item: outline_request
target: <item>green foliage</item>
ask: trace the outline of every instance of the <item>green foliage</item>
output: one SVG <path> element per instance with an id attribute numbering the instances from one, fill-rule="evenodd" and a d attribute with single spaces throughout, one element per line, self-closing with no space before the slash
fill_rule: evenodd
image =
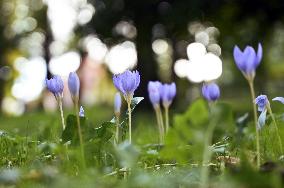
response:
<path id="1" fill-rule="evenodd" d="M 214 187 L 281 187 L 281 175 L 283 168 L 277 142 L 270 117 L 268 117 L 267 124 L 261 131 L 262 160 L 264 164 L 258 172 L 254 165 L 254 126 L 245 115 L 238 119 L 236 124 L 232 110 L 228 104 L 219 102 L 208 105 L 206 101 L 199 99 L 191 104 L 185 112 L 174 116 L 173 125 L 166 136 L 165 144 L 158 144 L 153 141 L 158 141 L 158 135 L 155 125 L 147 115 L 134 114 L 137 118 L 138 126 L 135 131 L 135 143 L 130 145 L 127 141 L 114 145 L 114 138 L 115 124 L 113 120 L 95 124 L 88 118 L 79 118 L 83 135 L 87 169 L 81 168 L 77 121 L 74 115 L 68 115 L 66 119 L 66 129 L 62 132 L 61 139 L 57 138 L 60 133 L 60 121 L 51 126 L 44 127 L 36 134 L 40 136 L 17 136 L 13 134 L 4 132 L 0 133 L 0 153 L 2 170 L 0 168 L 0 185 L 7 186 L 32 187 L 156 187 L 200 187 L 200 173 L 201 161 L 204 150 L 205 133 L 208 127 L 214 124 L 215 128 L 211 149 L 214 153 L 210 161 L 210 184 Z M 284 123 L 281 116 L 277 116 L 277 122 L 282 139 L 284 138 Z M 127 126 L 127 113 L 123 113 L 121 125 L 124 130 Z M 142 98 L 135 98 L 131 110 L 140 102 Z M 266 162 L 272 160 L 276 162 Z M 49 138 L 44 140 L 45 136 Z"/>

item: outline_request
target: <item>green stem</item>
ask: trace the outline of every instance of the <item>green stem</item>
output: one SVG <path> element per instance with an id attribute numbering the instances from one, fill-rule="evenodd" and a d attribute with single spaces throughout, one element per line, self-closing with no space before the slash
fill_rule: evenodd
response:
<path id="1" fill-rule="evenodd" d="M 160 124 L 162 139 L 162 144 L 164 141 L 164 135 L 165 131 L 164 126 L 162 114 L 160 107 L 158 107 L 157 110 L 158 115 L 160 120 Z"/>
<path id="2" fill-rule="evenodd" d="M 261 167 L 260 166 L 260 150 L 259 133 L 258 128 L 257 115 L 257 111 L 255 101 L 254 103 L 255 99 L 254 84 L 252 79 L 250 80 L 248 80 L 249 85 L 250 89 L 251 96 L 253 108 L 254 118 L 255 127 L 256 137 L 256 145 L 257 161 L 257 168 Z"/>
<path id="3" fill-rule="evenodd" d="M 131 130 L 132 132 L 131 121 L 131 100 L 129 100 L 127 101 L 128 105 L 128 112 L 129 126 L 129 142 L 131 145 L 132 141 L 132 137 Z"/>
<path id="4" fill-rule="evenodd" d="M 165 106 L 165 116 L 166 130 L 165 128 L 166 132 L 167 133 L 169 129 L 169 107 L 167 106 Z"/>
<path id="5" fill-rule="evenodd" d="M 160 144 L 163 143 L 163 134 L 162 129 L 161 125 L 162 127 L 160 120 L 158 109 L 160 107 L 154 107 L 155 112 L 157 121 L 157 124 L 159 132 L 159 142 Z"/>
<path id="6" fill-rule="evenodd" d="M 273 123 L 277 132 L 277 135 L 279 143 L 281 155 L 283 154 L 282 142 L 281 139 L 278 128 L 275 118 L 272 112 L 272 110 L 270 106 L 270 104 L 268 104 L 267 109 L 268 107 L 268 111 L 273 121 Z"/>
<path id="7" fill-rule="evenodd" d="M 59 108 L 60 109 L 61 121 L 63 129 L 64 131 L 65 127 L 65 124 L 63 110 L 62 100 L 59 96 L 58 100 Z"/>
<path id="8" fill-rule="evenodd" d="M 120 131 L 119 126 L 120 126 L 119 121 L 119 114 L 117 114 L 116 117 L 116 131 L 115 144 L 118 145 L 119 143 L 119 135 Z"/>
<path id="9" fill-rule="evenodd" d="M 85 155 L 84 151 L 84 147 L 82 133 L 80 124 L 79 109 L 79 104 L 78 106 L 79 101 L 77 101 L 79 100 L 75 101 L 75 109 L 76 113 L 77 125 L 79 138 L 80 144 L 81 157 L 84 169 L 85 167 L 86 169 Z"/>
<path id="10" fill-rule="evenodd" d="M 216 124 L 215 122 L 210 122 L 210 123 L 206 131 L 205 136 L 205 141 L 203 155 L 203 159 L 202 166 L 203 164 L 201 171 L 201 187 L 203 188 L 210 187 L 208 186 L 209 172 L 209 165 L 204 165 L 209 161 L 210 161 L 212 154 L 212 148 L 209 148 L 211 145 L 213 134 Z"/>

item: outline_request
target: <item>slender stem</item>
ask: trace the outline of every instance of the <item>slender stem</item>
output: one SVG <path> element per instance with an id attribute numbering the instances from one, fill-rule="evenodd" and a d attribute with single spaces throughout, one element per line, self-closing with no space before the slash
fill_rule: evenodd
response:
<path id="1" fill-rule="evenodd" d="M 65 127 L 65 124 L 63 111 L 62 98 L 60 97 L 58 97 L 58 101 L 60 112 L 61 117 L 61 121 L 63 129 L 64 131 Z"/>
<path id="2" fill-rule="evenodd" d="M 77 122 L 78 133 L 79 137 L 80 145 L 81 156 L 84 169 L 85 168 L 86 168 L 85 156 L 84 149 L 83 139 L 82 134 L 80 122 L 79 111 L 79 104 L 78 106 L 79 100 L 76 100 L 75 103 L 75 107 Z"/>
<path id="3" fill-rule="evenodd" d="M 283 150 L 282 145 L 281 136 L 280 138 L 278 127 L 274 116 L 271 109 L 270 105 L 268 103 L 268 111 L 273 121 L 273 123 L 277 132 L 277 135 L 279 143 L 281 155 L 283 154 Z"/>
<path id="4" fill-rule="evenodd" d="M 159 108 L 155 106 L 154 108 L 156 116 L 158 129 L 159 131 L 159 142 L 160 144 L 163 143 L 163 135 L 162 129 L 161 125 L 162 127 L 160 120 L 158 109 L 156 108 Z"/>
<path id="5" fill-rule="evenodd" d="M 165 131 L 164 126 L 162 114 L 160 107 L 161 106 L 158 106 L 157 111 L 160 121 L 160 125 L 162 138 L 162 144 L 164 141 L 164 135 Z"/>
<path id="6" fill-rule="evenodd" d="M 167 133 L 169 129 L 169 107 L 167 106 L 163 107 L 165 108 L 165 117 L 166 129 L 165 127 L 166 133 Z"/>
<path id="7" fill-rule="evenodd" d="M 257 168 L 261 167 L 260 166 L 260 150 L 259 133 L 258 128 L 257 115 L 257 111 L 255 101 L 254 103 L 255 97 L 254 86 L 253 79 L 252 79 L 248 80 L 248 81 L 250 89 L 251 96 L 253 108 L 254 118 L 255 125 L 256 137 L 256 145 L 257 161 Z"/>
<path id="8" fill-rule="evenodd" d="M 119 143 L 119 135 L 120 131 L 119 127 L 120 125 L 119 114 L 117 114 L 116 117 L 116 131 L 115 144 L 118 145 Z"/>
<path id="9" fill-rule="evenodd" d="M 203 155 L 203 159 L 201 173 L 201 187 L 203 188 L 210 187 L 208 186 L 209 170 L 209 166 L 204 164 L 207 163 L 209 161 L 210 161 L 212 154 L 212 148 L 209 148 L 211 145 L 213 134 L 216 124 L 216 123 L 211 121 L 206 131 L 205 136 L 205 141 Z"/>
<path id="10" fill-rule="evenodd" d="M 132 137 L 131 130 L 132 132 L 131 121 L 131 108 L 130 103 L 131 105 L 131 100 L 129 100 L 127 101 L 128 105 L 128 112 L 129 126 L 129 142 L 131 145 L 132 141 Z"/>

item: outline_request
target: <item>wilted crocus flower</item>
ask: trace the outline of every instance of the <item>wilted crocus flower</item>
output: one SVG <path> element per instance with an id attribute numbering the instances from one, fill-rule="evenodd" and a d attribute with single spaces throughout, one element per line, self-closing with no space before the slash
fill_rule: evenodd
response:
<path id="1" fill-rule="evenodd" d="M 255 103 L 258 107 L 258 111 L 262 112 L 262 111 L 266 110 L 267 105 L 269 105 L 269 103 L 268 99 L 266 95 L 260 95 L 255 99 Z"/>
<path id="2" fill-rule="evenodd" d="M 259 65 L 262 58 L 262 47 L 260 43 L 259 42 L 257 53 L 251 46 L 247 46 L 242 53 L 238 46 L 236 46 L 234 47 L 234 51 L 233 53 L 235 62 L 240 71 L 244 74 L 247 79 L 253 79 L 255 75 L 255 71 L 258 65 Z"/>
<path id="3" fill-rule="evenodd" d="M 160 88 L 160 93 L 162 100 L 164 108 L 165 107 L 169 107 L 172 102 L 176 94 L 176 84 L 174 83 L 170 83 L 172 84 L 163 84 Z"/>
<path id="4" fill-rule="evenodd" d="M 258 129 L 261 129 L 265 124 L 266 117 L 267 111 L 268 106 L 269 108 L 269 101 L 266 95 L 260 95 L 255 99 L 255 103 L 258 107 L 258 111 L 261 112 L 261 113 L 258 119 Z"/>
<path id="5" fill-rule="evenodd" d="M 267 111 L 268 111 L 272 119 L 274 125 L 277 132 L 278 141 L 279 141 L 280 152 L 283 153 L 282 141 L 281 139 L 274 115 L 272 112 L 269 101 L 266 95 L 259 95 L 255 100 L 255 102 L 258 106 L 258 111 L 261 111 L 261 113 L 258 120 L 258 129 L 260 129 L 265 125 L 266 115 Z M 284 104 L 284 98 L 282 97 L 277 97 L 271 100 L 276 101 L 278 101 Z"/>
<path id="6" fill-rule="evenodd" d="M 78 100 L 79 96 L 80 82 L 78 75 L 74 72 L 70 72 L 69 74 L 68 81 L 68 86 L 73 100 L 77 100 L 76 99 Z"/>
<path id="7" fill-rule="evenodd" d="M 203 83 L 202 90 L 202 94 L 204 98 L 208 101 L 217 101 L 215 100 L 219 99 L 220 95 L 220 91 L 219 86 L 215 83 L 205 83 L 204 85 Z"/>
<path id="8" fill-rule="evenodd" d="M 134 94 L 134 92 L 138 87 L 140 83 L 140 76 L 138 71 L 134 71 L 132 72 L 128 70 L 124 72 L 124 73 L 116 75 L 113 76 L 113 82 L 116 88 L 121 92 L 122 92 L 126 100 L 128 100 L 128 102 L 131 102 L 131 100 Z"/>
<path id="9" fill-rule="evenodd" d="M 48 80 L 48 79 L 45 80 L 47 89 L 54 94 L 55 98 L 58 100 L 59 98 L 63 98 L 62 97 L 64 86 L 63 81 L 60 76 L 54 76 L 54 77 Z"/>
<path id="10" fill-rule="evenodd" d="M 160 95 L 160 88 L 162 84 L 158 81 L 150 81 L 148 84 L 148 90 L 149 98 L 151 102 L 155 109 L 156 108 L 159 106 L 161 96 Z"/>
<path id="11" fill-rule="evenodd" d="M 82 106 L 80 106 L 79 116 L 81 117 L 85 117 L 85 115 L 84 110 Z"/>
<path id="12" fill-rule="evenodd" d="M 118 91 L 115 95 L 114 100 L 114 111 L 116 115 L 119 115 L 120 113 L 122 101 L 121 103 L 121 96 L 119 92 Z"/>

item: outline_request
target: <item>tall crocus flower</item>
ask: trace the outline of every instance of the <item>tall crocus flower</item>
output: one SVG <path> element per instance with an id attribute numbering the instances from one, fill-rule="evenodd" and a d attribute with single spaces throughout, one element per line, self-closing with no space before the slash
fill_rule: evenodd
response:
<path id="1" fill-rule="evenodd" d="M 251 46 L 247 46 L 244 50 L 245 51 L 241 51 L 238 46 L 235 46 L 234 49 L 234 59 L 236 64 L 239 69 L 244 75 L 247 79 L 253 79 L 255 75 L 255 71 L 259 64 L 260 64 L 262 57 L 262 47 L 260 43 L 259 42 L 257 53 Z"/>
<path id="2" fill-rule="evenodd" d="M 131 101 L 133 97 L 135 91 L 138 87 L 140 83 L 140 75 L 138 71 L 134 71 L 132 72 L 128 70 L 124 72 L 124 73 L 116 75 L 113 76 L 113 82 L 115 86 L 123 95 L 128 105 L 129 124 L 129 141 L 131 144 L 131 105 Z"/>
<path id="3" fill-rule="evenodd" d="M 274 125 L 277 132 L 277 135 L 279 143 L 281 154 L 283 154 L 282 141 L 278 130 L 278 126 L 277 126 L 275 118 L 271 108 L 270 103 L 266 95 L 260 95 L 255 99 L 255 103 L 258 107 L 258 111 L 261 112 L 261 113 L 258 120 L 259 127 L 257 128 L 261 129 L 265 124 L 266 116 L 267 111 L 268 111 L 272 119 Z M 281 97 L 277 97 L 273 99 L 273 101 L 277 101 L 284 102 L 281 99 Z"/>
<path id="4" fill-rule="evenodd" d="M 63 81 L 60 76 L 54 76 L 54 77 L 50 79 L 46 79 L 45 81 L 47 89 L 51 92 L 52 92 L 56 99 L 58 103 L 61 117 L 62 124 L 63 130 L 65 129 L 65 125 L 64 118 L 62 102 L 63 97 L 63 93 L 64 85 Z"/>
<path id="5" fill-rule="evenodd" d="M 257 53 L 251 46 L 247 46 L 244 50 L 245 51 L 241 51 L 238 46 L 235 46 L 234 49 L 233 54 L 235 62 L 238 68 L 243 74 L 244 76 L 247 80 L 249 84 L 250 89 L 253 108 L 256 136 L 256 143 L 257 163 L 258 168 L 260 165 L 260 154 L 259 135 L 258 128 L 257 113 L 256 106 L 254 102 L 255 98 L 254 83 L 255 71 L 259 64 L 260 64 L 262 57 L 262 47 L 260 43 L 259 42 Z"/>
<path id="6" fill-rule="evenodd" d="M 83 140 L 81 128 L 80 123 L 80 110 L 82 109 L 79 109 L 79 96 L 80 84 L 80 80 L 78 76 L 75 72 L 71 72 L 69 73 L 68 82 L 68 87 L 71 94 L 72 99 L 74 103 L 77 120 L 77 124 L 79 139 L 80 141 L 81 155 L 83 162 L 84 167 L 85 165 L 85 158 L 84 151 Z"/>
<path id="7" fill-rule="evenodd" d="M 119 92 L 118 91 L 115 95 L 114 100 L 114 111 L 115 115 L 116 127 L 116 132 L 115 143 L 118 144 L 120 139 L 120 122 L 119 117 L 120 119 L 121 104 L 122 104 L 121 100 L 121 96 Z"/>
<path id="8" fill-rule="evenodd" d="M 209 150 L 208 149 L 212 143 L 212 139 L 215 127 L 217 123 L 214 121 L 210 121 L 206 130 L 204 138 L 205 138 L 203 156 L 203 163 L 207 163 L 210 159 L 212 155 L 212 152 Z M 220 96 L 220 91 L 219 86 L 215 83 L 211 82 L 209 83 L 204 83 L 202 87 L 202 94 L 205 99 L 210 103 L 216 101 Z M 202 187 L 205 187 L 207 184 L 209 173 L 208 166 L 203 165 L 202 169 L 201 170 L 201 181 Z"/>
<path id="9" fill-rule="evenodd" d="M 160 143 L 162 143 L 164 139 L 164 128 L 162 115 L 160 107 L 160 102 L 161 96 L 160 91 L 162 84 L 158 81 L 150 81 L 148 84 L 148 93 L 150 101 L 152 104 L 156 114 L 157 123 L 159 132 L 159 139 Z"/>
<path id="10" fill-rule="evenodd" d="M 160 88 L 160 93 L 162 101 L 163 106 L 165 111 L 165 116 L 166 132 L 168 132 L 169 128 L 169 108 L 173 100 L 176 95 L 176 84 L 174 83 L 170 83 L 172 84 L 163 84 Z"/>
<path id="11" fill-rule="evenodd" d="M 215 83 L 205 83 L 204 85 L 203 83 L 202 90 L 202 94 L 205 99 L 210 102 L 213 101 L 217 101 L 215 100 L 219 99 L 220 95 L 220 91 L 219 86 Z"/>

